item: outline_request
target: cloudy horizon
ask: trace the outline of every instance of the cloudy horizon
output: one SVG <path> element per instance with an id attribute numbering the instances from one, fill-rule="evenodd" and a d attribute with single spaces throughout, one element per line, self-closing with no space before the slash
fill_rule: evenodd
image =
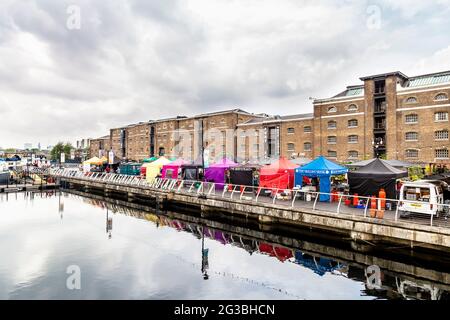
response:
<path id="1" fill-rule="evenodd" d="M 450 0 L 421 1 L 417 0 L 357 0 L 335 1 L 289 0 L 283 1 L 167 0 L 163 1 L 133 0 L 90 1 L 86 0 L 3 0 L 0 7 L 0 147 L 23 147 L 25 143 L 53 145 L 59 141 L 74 141 L 85 138 L 94 138 L 108 134 L 108 129 L 138 122 L 179 115 L 190 115 L 238 107 L 249 112 L 285 115 L 312 112 L 312 104 L 308 97 L 327 98 L 341 92 L 349 85 L 361 84 L 359 77 L 398 70 L 409 76 L 450 70 Z"/>

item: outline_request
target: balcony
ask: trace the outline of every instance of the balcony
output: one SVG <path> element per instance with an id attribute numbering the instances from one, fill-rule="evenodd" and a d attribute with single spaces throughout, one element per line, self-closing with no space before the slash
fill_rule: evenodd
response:
<path id="1" fill-rule="evenodd" d="M 374 113 L 376 115 L 382 115 L 386 113 L 386 106 L 384 105 L 380 106 L 375 106 Z"/>
<path id="2" fill-rule="evenodd" d="M 386 124 L 384 123 L 375 123 L 374 126 L 374 131 L 385 131 L 386 129 Z"/>

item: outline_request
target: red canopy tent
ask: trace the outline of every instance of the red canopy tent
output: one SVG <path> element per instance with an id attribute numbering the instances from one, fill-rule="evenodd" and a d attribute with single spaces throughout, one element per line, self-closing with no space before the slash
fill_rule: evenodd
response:
<path id="1" fill-rule="evenodd" d="M 287 189 L 292 189 L 294 185 L 294 170 L 299 166 L 291 162 L 285 158 L 280 158 L 279 160 L 267 166 L 261 168 L 260 173 L 260 187 L 264 188 Z"/>

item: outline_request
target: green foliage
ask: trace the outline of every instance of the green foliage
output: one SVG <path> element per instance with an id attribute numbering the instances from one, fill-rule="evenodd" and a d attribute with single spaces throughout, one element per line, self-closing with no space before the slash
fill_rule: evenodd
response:
<path id="1" fill-rule="evenodd" d="M 72 147 L 73 146 L 69 143 L 58 142 L 52 149 L 50 153 L 51 160 L 56 160 L 56 161 L 60 160 L 60 155 L 63 153 L 65 153 L 67 160 L 70 156 L 70 154 Z"/>
<path id="2" fill-rule="evenodd" d="M 422 167 L 418 166 L 416 166 L 408 168 L 408 174 L 411 180 L 414 181 L 422 179 L 424 176 L 423 172 Z"/>

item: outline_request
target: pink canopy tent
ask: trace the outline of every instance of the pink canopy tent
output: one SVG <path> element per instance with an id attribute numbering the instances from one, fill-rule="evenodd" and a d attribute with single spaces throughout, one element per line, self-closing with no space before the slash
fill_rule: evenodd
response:
<path id="1" fill-rule="evenodd" d="M 215 188 L 223 188 L 224 183 L 226 182 L 226 178 L 225 173 L 229 168 L 237 166 L 238 164 L 232 161 L 225 158 L 218 162 L 209 166 L 205 171 L 205 181 L 209 182 L 213 182 L 217 184 Z"/>
<path id="2" fill-rule="evenodd" d="M 189 164 L 189 162 L 182 159 L 178 159 L 162 167 L 162 178 L 166 178 L 177 179 L 180 171 L 181 166 L 184 165 Z"/>

